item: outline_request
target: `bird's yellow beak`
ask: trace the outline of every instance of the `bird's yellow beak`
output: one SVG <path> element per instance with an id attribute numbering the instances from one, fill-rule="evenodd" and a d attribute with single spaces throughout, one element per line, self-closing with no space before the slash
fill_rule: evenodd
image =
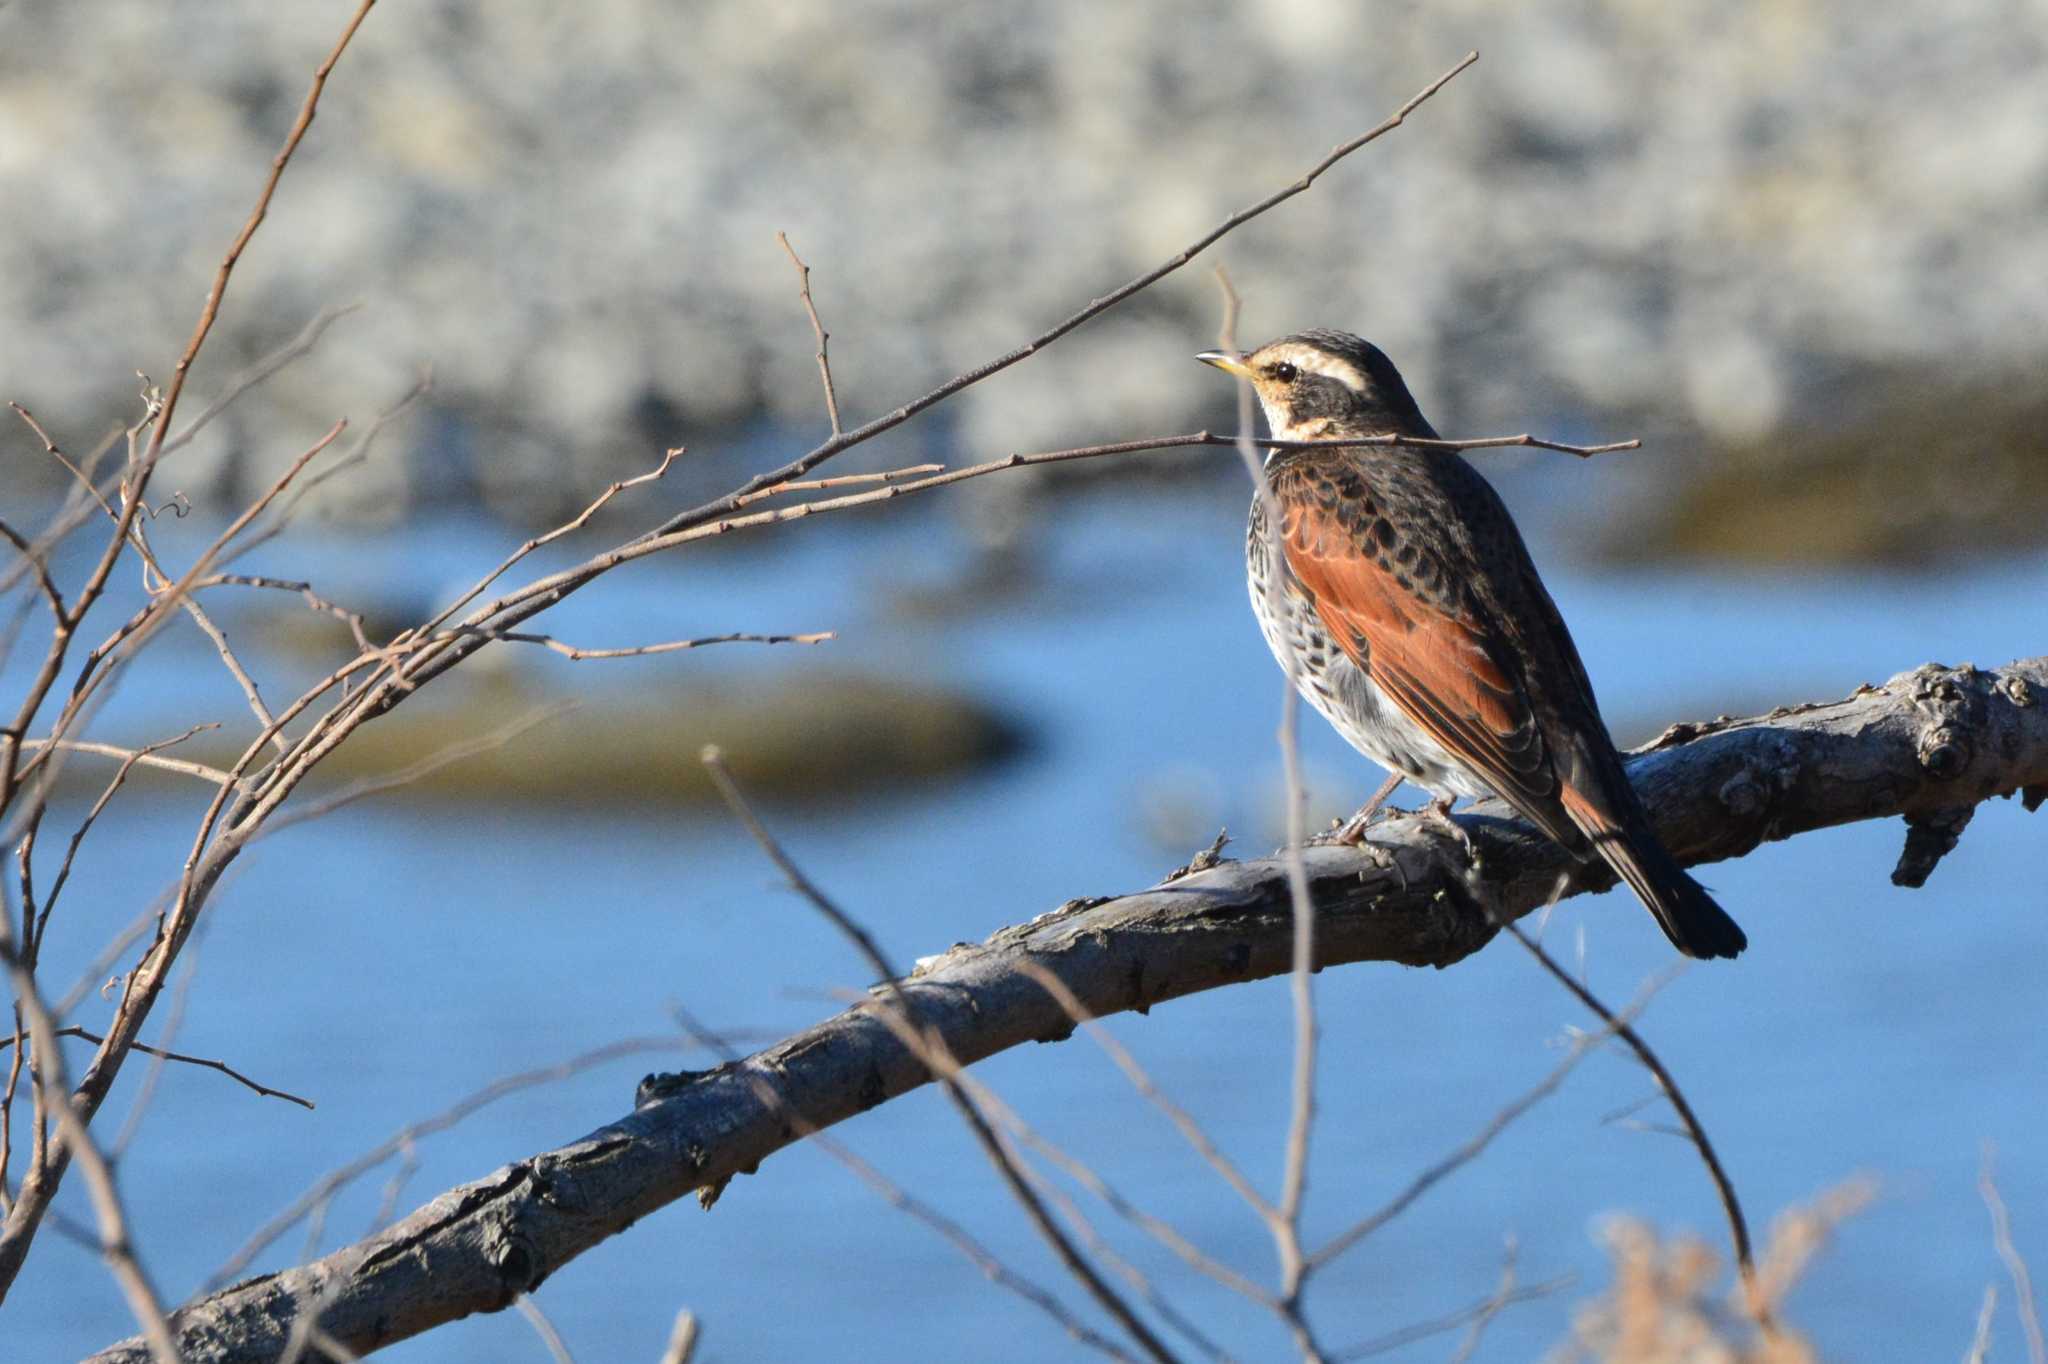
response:
<path id="1" fill-rule="evenodd" d="M 1253 371 L 1245 362 L 1246 358 L 1242 353 L 1220 350 L 1211 350 L 1198 353 L 1194 358 L 1223 370 L 1235 376 L 1250 380 L 1253 376 Z"/>

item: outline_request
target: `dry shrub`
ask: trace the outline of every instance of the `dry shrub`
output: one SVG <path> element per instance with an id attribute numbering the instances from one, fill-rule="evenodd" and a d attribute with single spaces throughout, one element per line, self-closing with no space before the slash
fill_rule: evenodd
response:
<path id="1" fill-rule="evenodd" d="M 1597 1361 L 1601 1364 L 1817 1364 L 1820 1357 L 1812 1344 L 1786 1322 L 1781 1309 L 1794 1286 L 1841 1222 L 1865 1207 L 1875 1195 L 1874 1181 L 1859 1177 L 1830 1189 L 1808 1204 L 1793 1207 L 1776 1218 L 1756 1274 L 1757 1310 L 1746 1307 L 1743 1286 L 1725 1287 L 1722 1257 L 1702 1239 L 1686 1234 L 1667 1240 L 1642 1220 L 1619 1215 L 1604 1222 L 1599 1233 L 1614 1261 L 1614 1280 L 1605 1295 L 1581 1307 L 1575 1315 L 1572 1338 L 1552 1354 L 1555 1362 Z"/>

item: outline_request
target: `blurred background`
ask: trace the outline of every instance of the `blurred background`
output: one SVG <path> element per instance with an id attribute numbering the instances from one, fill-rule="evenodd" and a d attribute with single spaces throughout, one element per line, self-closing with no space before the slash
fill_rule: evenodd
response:
<path id="1" fill-rule="evenodd" d="M 779 5 L 609 0 L 541 13 L 465 2 L 379 6 L 344 59 L 196 371 L 187 416 L 330 309 L 359 304 L 165 465 L 155 487 L 194 506 L 151 534 L 180 563 L 341 414 L 363 428 L 432 370 L 433 388 L 244 567 L 312 583 L 386 634 L 440 606 L 522 540 L 683 443 L 675 468 L 530 564 L 537 576 L 784 461 L 825 431 L 811 337 L 778 229 L 809 262 L 850 424 L 1022 341 L 1296 176 L 1477 47 L 1485 56 L 1396 131 L 1154 290 L 827 471 L 832 473 L 1231 425 L 1230 386 L 1188 359 L 1215 339 L 1218 260 L 1244 294 L 1243 340 L 1332 324 L 1376 339 L 1445 434 L 1645 440 L 1635 454 L 1476 454 L 1516 509 L 1624 743 L 1678 720 L 1836 696 L 1931 659 L 1992 666 L 2048 647 L 2048 6 L 1675 3 Z M 1247 856 L 1279 841 L 1278 678 L 1242 599 L 1243 468 L 1213 449 L 1093 462 L 706 543 L 622 570 L 544 616 L 539 629 L 591 648 L 730 631 L 837 631 L 833 642 L 585 663 L 501 645 L 364 733 L 321 772 L 324 791 L 572 697 L 581 708 L 425 783 L 284 834 L 245 857 L 190 958 L 191 987 L 150 1031 L 320 1102 L 307 1114 L 189 1070 L 165 1074 L 121 1167 L 139 1242 L 164 1293 L 180 1300 L 317 1176 L 499 1075 L 670 1027 L 671 1003 L 746 1036 L 803 1026 L 865 977 L 708 797 L 694 755 L 718 741 L 808 870 L 906 960 L 1085 896 L 1144 887 L 1226 827 Z M 1974 1183 L 1982 1142 L 1995 1143 L 2022 1250 L 2048 1261 L 2047 1073 L 2033 998 L 2047 941 L 2039 818 L 1994 803 L 1920 893 L 1888 885 L 1901 827 L 1864 825 L 1776 845 L 1705 875 L 1755 944 L 1739 964 L 1688 971 L 1645 1022 L 1713 1133 L 1757 1223 L 1860 1172 L 1881 1188 L 1792 1300 L 1829 1358 L 1961 1354 L 1986 1283 L 2001 1283 L 2000 1353 L 2021 1339 Z M 76 453 L 137 416 L 137 370 L 167 380 L 211 277 L 348 6 L 106 2 L 0 8 L 0 388 Z M 550 1279 L 539 1298 L 583 1358 L 655 1358 L 675 1306 L 705 1316 L 705 1358 L 1063 1357 L 1064 1336 L 812 1150 L 796 1149 L 734 1186 L 712 1214 L 671 1208 Z M 1579 1277 L 1494 1324 L 1479 1358 L 1537 1358 L 1612 1278 L 1598 1228 L 1617 1211 L 1722 1240 L 1712 1192 L 1687 1148 L 1608 1117 L 1650 1089 L 1627 1061 L 1600 1057 L 1471 1168 L 1333 1271 L 1310 1304 L 1336 1346 L 1484 1297 L 1512 1233 L 1526 1278 Z M 1576 1008 L 1518 954 L 1494 949 L 1444 974 L 1356 967 L 1319 978 L 1328 1045 L 1310 1224 L 1332 1232 L 1403 1184 L 1550 1067 Z M 1218 1256 L 1270 1277 L 1264 1232 L 1080 1042 L 1001 1058 L 984 1069 L 1012 1104 Z M 1117 1030 L 1243 1164 L 1277 1180 L 1284 1129 L 1288 1012 L 1277 983 L 1172 1005 Z M 152 779 L 122 797 L 95 832 L 46 950 L 50 979 L 66 984 L 174 877 L 207 792 Z M 843 1136 L 1040 1280 L 1058 1278 L 943 1105 L 919 1095 L 849 1123 Z M 642 1069 L 704 1063 L 679 1047 L 510 1098 L 420 1147 L 397 1208 L 621 1112 Z M 95 1252 L 47 1233 L 0 1323 L 25 1360 L 82 1354 L 132 1329 Z M 204 638 L 178 624 L 103 714 L 98 737 L 138 743 L 211 719 L 239 749 L 248 710 Z M 210 605 L 274 701 L 348 657 L 348 632 L 291 601 L 215 597 Z M 1608 895 L 1563 906 L 1547 932 L 1615 1000 L 1669 961 L 1668 947 L 1634 902 Z M 1127 1235 L 1133 1257 L 1232 1354 L 1261 1359 L 1283 1348 L 1268 1322 Z M 393 1348 L 394 1360 L 542 1357 L 528 1326 L 504 1313 Z M 0 507 L 32 525 L 65 488 L 31 431 L 0 432 Z M 1348 811 L 1381 777 L 1311 717 L 1303 739 L 1317 815 Z M 379 1173 L 255 1261 L 265 1269 L 362 1235 L 388 1197 Z M 97 546 L 81 532 L 58 559 L 73 581 Z"/>

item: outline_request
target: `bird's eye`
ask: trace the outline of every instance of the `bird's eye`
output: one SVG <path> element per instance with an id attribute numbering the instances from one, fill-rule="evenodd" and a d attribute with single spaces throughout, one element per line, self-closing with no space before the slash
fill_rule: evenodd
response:
<path id="1" fill-rule="evenodd" d="M 1297 367 L 1291 363 L 1283 361 L 1271 366 L 1268 371 L 1269 376 L 1275 381 L 1282 384 L 1291 384 L 1298 376 Z"/>

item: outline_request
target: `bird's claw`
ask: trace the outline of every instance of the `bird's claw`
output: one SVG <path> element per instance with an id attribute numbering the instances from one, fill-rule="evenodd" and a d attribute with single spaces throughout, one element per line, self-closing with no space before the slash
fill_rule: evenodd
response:
<path id="1" fill-rule="evenodd" d="M 1421 813 L 1462 847 L 1468 863 L 1476 869 L 1480 861 L 1480 855 L 1468 832 L 1449 814 L 1453 800 L 1433 800 L 1424 807 Z"/>

